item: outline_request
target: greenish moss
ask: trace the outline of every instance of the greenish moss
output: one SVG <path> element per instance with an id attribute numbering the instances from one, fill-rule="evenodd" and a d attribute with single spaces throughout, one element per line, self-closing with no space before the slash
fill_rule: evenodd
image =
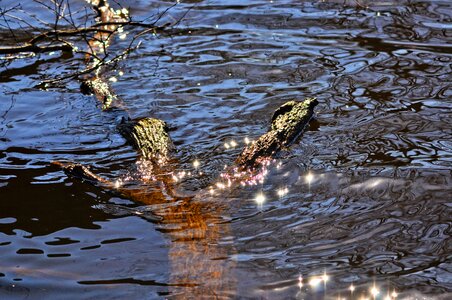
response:
<path id="1" fill-rule="evenodd" d="M 117 96 L 113 93 L 108 83 L 103 80 L 99 78 L 95 77 L 87 80 L 82 81 L 80 88 L 83 94 L 90 94 L 88 95 L 94 94 L 98 100 L 102 103 L 102 109 L 105 110 L 111 107 L 113 101 L 117 100 Z"/>
<path id="2" fill-rule="evenodd" d="M 306 125 L 312 117 L 314 108 L 318 103 L 315 98 L 307 98 L 304 102 L 291 101 L 287 102 L 278 108 L 273 115 L 270 130 L 259 138 L 249 146 L 245 148 L 236 160 L 236 163 L 241 166 L 256 166 L 262 158 L 273 156 L 284 147 L 289 145 L 294 142 L 301 133 Z"/>
<path id="3" fill-rule="evenodd" d="M 174 146 L 167 132 L 167 127 L 165 122 L 161 120 L 153 118 L 143 118 L 143 119 L 128 122 L 118 125 L 119 132 L 131 143 L 134 148 L 138 150 L 145 159 L 168 160 L 170 152 L 174 150 Z"/>
<path id="4" fill-rule="evenodd" d="M 303 102 L 289 101 L 276 110 L 273 116 L 271 126 L 271 131 L 275 131 L 278 138 L 285 146 L 293 142 L 295 138 L 299 135 L 304 127 L 312 116 L 314 107 L 319 103 L 315 98 L 306 98 Z"/>

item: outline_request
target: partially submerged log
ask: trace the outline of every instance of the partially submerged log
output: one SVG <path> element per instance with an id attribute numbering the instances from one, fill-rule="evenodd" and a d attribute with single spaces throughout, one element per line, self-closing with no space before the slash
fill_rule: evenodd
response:
<path id="1" fill-rule="evenodd" d="M 103 184 L 110 188 L 114 185 L 111 182 L 93 173 L 89 168 L 80 164 L 74 163 L 66 163 L 55 161 L 51 164 L 61 167 L 67 176 L 76 178 L 82 181 L 85 181 L 91 184 L 96 185 Z"/>
<path id="2" fill-rule="evenodd" d="M 136 121 L 127 121 L 118 125 L 118 130 L 126 139 L 141 155 L 144 158 L 155 162 L 164 163 L 170 158 L 170 154 L 175 148 L 168 134 L 168 128 L 165 122 L 161 120 L 153 118 L 144 118 Z"/>
<path id="3" fill-rule="evenodd" d="M 243 150 L 236 160 L 236 164 L 242 167 L 253 167 L 257 166 L 262 158 L 273 156 L 284 147 L 288 146 L 295 141 L 311 118 L 315 107 L 319 103 L 315 98 L 306 98 L 303 102 L 291 101 L 284 104 L 276 110 L 272 118 L 271 126 L 269 131 Z"/>
<path id="4" fill-rule="evenodd" d="M 263 159 L 274 156 L 277 152 L 293 143 L 302 132 L 304 128 L 312 117 L 314 109 L 318 102 L 315 98 L 307 98 L 303 102 L 291 101 L 284 104 L 275 111 L 269 131 L 243 150 L 236 160 L 236 164 L 240 167 L 257 167 Z M 135 149 L 140 153 L 143 158 L 161 166 L 170 159 L 171 155 L 175 148 L 168 134 L 168 129 L 166 123 L 161 120 L 153 118 L 145 118 L 135 121 L 124 121 L 118 125 L 118 130 Z M 63 163 L 56 163 L 63 169 L 67 175 L 89 182 L 95 185 L 103 184 L 101 185 L 111 188 L 116 187 L 113 183 L 93 173 L 86 167 L 79 164 Z"/>
<path id="5" fill-rule="evenodd" d="M 82 93 L 86 95 L 94 95 L 102 103 L 102 107 L 104 110 L 110 108 L 113 102 L 117 100 L 117 96 L 112 90 L 110 86 L 104 79 L 97 77 L 92 78 L 88 79 L 82 81 L 80 87 Z"/>

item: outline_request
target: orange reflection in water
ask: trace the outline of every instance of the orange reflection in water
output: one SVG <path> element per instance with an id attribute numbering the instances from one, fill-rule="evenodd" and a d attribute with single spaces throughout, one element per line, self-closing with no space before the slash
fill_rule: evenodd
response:
<path id="1" fill-rule="evenodd" d="M 152 207 L 152 213 L 157 215 L 162 219 L 158 223 L 158 229 L 166 234 L 171 240 L 169 247 L 170 278 L 169 283 L 169 292 L 172 298 L 181 299 L 199 299 L 235 295 L 236 283 L 231 273 L 235 266 L 235 262 L 229 258 L 234 252 L 234 248 L 222 242 L 223 238 L 231 236 L 230 225 L 226 222 L 222 222 L 225 211 L 225 204 L 216 197 L 213 202 L 208 188 L 196 196 L 184 196 L 178 195 L 174 188 L 177 182 L 177 177 L 171 171 L 160 169 L 154 165 L 149 167 L 149 173 L 158 174 L 164 174 L 151 176 L 143 173 L 141 178 L 150 178 L 150 180 L 134 188 L 120 187 L 116 190 L 128 198 Z"/>

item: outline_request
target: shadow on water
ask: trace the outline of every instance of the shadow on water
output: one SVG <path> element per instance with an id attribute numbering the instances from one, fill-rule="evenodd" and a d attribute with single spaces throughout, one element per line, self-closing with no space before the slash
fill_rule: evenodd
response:
<path id="1" fill-rule="evenodd" d="M 284 1 L 182 1 L 167 18 L 176 18 L 192 7 L 179 27 L 157 36 L 143 36 L 141 47 L 118 68 L 117 81 L 112 84 L 132 117 L 155 116 L 169 123 L 178 148 L 175 192 L 170 192 L 157 183 L 138 185 L 129 199 L 70 179 L 49 163 L 57 159 L 93 165 L 97 173 L 113 180 L 146 176 L 147 169 L 133 168 L 135 153 L 116 132 L 117 112 L 103 112 L 93 98 L 79 94 L 77 83 L 45 92 L 32 88 L 43 77 L 71 72 L 78 58 L 44 55 L 9 62 L 1 72 L 0 128 L 0 298 L 60 298 L 62 292 L 70 298 L 200 298 L 327 299 L 368 297 L 378 299 L 449 298 L 452 290 L 450 233 L 452 144 L 451 115 L 451 53 L 452 5 L 447 1 Z M 300 141 L 278 157 L 261 183 L 251 186 L 231 185 L 219 177 L 225 165 L 231 165 L 247 139 L 252 140 L 265 132 L 274 109 L 289 99 L 316 96 L 320 103 L 316 116 Z M 130 14 L 140 17 L 167 2 L 133 1 Z M 195 159 L 201 163 L 196 170 L 192 164 Z"/>

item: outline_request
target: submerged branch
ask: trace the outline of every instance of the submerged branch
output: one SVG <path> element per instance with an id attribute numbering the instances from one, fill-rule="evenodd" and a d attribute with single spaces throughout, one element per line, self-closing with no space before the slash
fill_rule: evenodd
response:
<path id="1" fill-rule="evenodd" d="M 315 98 L 307 98 L 302 102 L 290 101 L 284 104 L 276 110 L 272 118 L 271 127 L 269 131 L 243 150 L 236 160 L 237 165 L 244 167 L 254 167 L 259 165 L 261 159 L 267 157 L 272 157 L 284 147 L 289 146 L 302 133 L 303 129 L 313 115 L 314 109 L 318 102 Z"/>
<path id="2" fill-rule="evenodd" d="M 286 147 L 293 143 L 302 132 L 313 115 L 314 109 L 318 102 L 315 98 L 307 98 L 304 102 L 291 101 L 287 102 L 277 109 L 272 117 L 271 127 L 268 132 L 264 134 L 249 146 L 245 148 L 236 160 L 236 166 L 243 168 L 248 168 L 253 169 L 259 166 L 264 159 L 274 156 L 284 147 Z M 134 121 L 127 121 L 118 125 L 118 129 L 125 138 L 139 153 L 143 158 L 161 167 L 169 160 L 171 155 L 174 151 L 174 145 L 167 131 L 166 123 L 158 119 L 150 118 L 145 118 Z M 84 180 L 96 185 L 101 184 L 110 189 L 114 188 L 114 184 L 92 173 L 89 169 L 78 164 L 60 164 L 59 164 L 69 176 Z"/>

